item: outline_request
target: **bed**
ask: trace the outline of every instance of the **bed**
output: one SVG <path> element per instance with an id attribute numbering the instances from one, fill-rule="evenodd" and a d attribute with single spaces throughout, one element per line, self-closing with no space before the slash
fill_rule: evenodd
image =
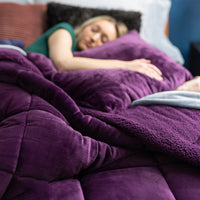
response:
<path id="1" fill-rule="evenodd" d="M 81 70 L 69 72 L 58 72 L 50 60 L 41 54 L 26 52 L 21 48 L 10 45 L 0 46 L 0 94 L 1 98 L 0 111 L 0 200 L 33 200 L 37 199 L 46 200 L 105 200 L 109 199 L 122 200 L 142 200 L 146 199 L 163 200 L 178 200 L 199 199 L 200 191 L 200 153 L 199 130 L 200 110 L 191 108 L 165 105 L 145 105 L 131 106 L 132 102 L 148 95 L 164 91 L 172 91 L 185 82 L 193 78 L 190 72 L 162 51 L 143 40 L 137 30 L 131 30 L 128 34 L 116 40 L 94 49 L 74 53 L 74 56 L 90 57 L 95 58 L 130 60 L 140 58 L 150 59 L 163 73 L 163 81 L 159 81 L 139 73 L 125 70 Z"/>

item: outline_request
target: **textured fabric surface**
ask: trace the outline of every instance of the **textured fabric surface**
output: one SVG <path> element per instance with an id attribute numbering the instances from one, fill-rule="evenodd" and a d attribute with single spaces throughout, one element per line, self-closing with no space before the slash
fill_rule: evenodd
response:
<path id="1" fill-rule="evenodd" d="M 41 36 L 44 31 L 46 28 L 46 5 L 26 5 L 14 3 L 6 2 L 1 2 L 0 5 L 0 39 L 16 39 L 21 40 L 24 42 L 25 48 L 33 42 L 40 36 Z"/>
<path id="2" fill-rule="evenodd" d="M 155 105 L 147 107 L 143 106 L 129 107 L 130 100 L 136 98 L 162 90 L 169 90 L 192 78 L 191 74 L 184 68 L 173 62 L 165 56 L 160 58 L 160 63 L 167 63 L 159 66 L 165 76 L 162 83 L 135 72 L 119 70 L 86 70 L 70 72 L 57 72 L 50 60 L 41 54 L 28 53 L 26 58 L 20 52 L 10 49 L 0 49 L 0 96 L 4 97 L 0 105 L 0 199 L 5 200 L 26 200 L 45 199 L 49 200 L 72 199 L 78 200 L 109 199 L 121 200 L 140 199 L 194 200 L 199 198 L 200 175 L 199 168 L 200 164 L 199 129 L 200 111 L 198 110 Z M 114 102 L 110 103 L 109 99 L 115 98 L 116 93 L 118 98 L 125 102 L 123 107 Z M 98 102 L 102 92 L 105 102 L 108 96 L 108 106 L 106 110 L 104 103 Z M 144 55 L 149 55 L 152 50 L 147 48 Z M 168 76 L 171 71 L 175 71 L 173 76 Z M 87 105 L 90 96 L 93 102 Z M 123 59 L 127 52 L 118 57 Z M 154 61 L 160 57 L 155 56 Z M 168 67 L 171 62 L 170 66 L 165 70 L 164 66 Z"/>
<path id="3" fill-rule="evenodd" d="M 64 21 L 69 23 L 74 27 L 75 27 L 81 24 L 85 21 L 93 17 L 101 15 L 107 15 L 111 16 L 120 21 L 124 22 L 127 26 L 129 30 L 135 29 L 139 32 L 140 31 L 141 21 L 141 13 L 136 11 L 125 11 L 117 9 L 113 10 L 113 9 L 108 10 L 95 8 L 82 7 L 63 4 L 52 2 L 51 2 L 47 4 L 48 25 L 50 27 L 60 22 Z"/>

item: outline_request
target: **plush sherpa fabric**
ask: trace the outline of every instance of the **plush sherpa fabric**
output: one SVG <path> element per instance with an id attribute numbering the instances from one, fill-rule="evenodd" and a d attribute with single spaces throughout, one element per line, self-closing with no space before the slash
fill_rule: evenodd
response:
<path id="1" fill-rule="evenodd" d="M 90 18 L 95 16 L 104 15 L 109 15 L 115 18 L 120 21 L 124 22 L 127 26 L 129 30 L 134 29 L 138 31 L 140 30 L 141 22 L 141 13 L 139 12 L 133 11 L 113 10 L 107 10 L 90 8 L 74 6 L 64 4 L 54 3 L 50 2 L 52 3 L 48 3 L 47 8 L 48 23 L 49 27 L 50 27 L 58 23 L 63 21 L 67 22 L 73 26 L 74 27 L 81 24 L 81 23 Z"/>
<path id="2" fill-rule="evenodd" d="M 171 200 L 199 200 L 200 174 L 200 132 L 200 110 L 181 108 L 162 105 L 129 107 L 131 100 L 162 90 L 171 90 L 193 77 L 189 71 L 173 61 L 160 51 L 152 48 L 141 40 L 136 32 L 132 31 L 124 37 L 125 44 L 119 46 L 121 39 L 116 40 L 101 47 L 83 52 L 77 52 L 76 56 L 87 56 L 111 58 L 116 57 L 125 60 L 142 57 L 151 58 L 152 62 L 158 66 L 163 73 L 164 81 L 158 81 L 136 72 L 123 70 L 79 70 L 71 72 L 58 72 L 53 65 L 51 60 L 40 54 L 28 52 L 26 56 L 13 49 L 0 49 L 0 95 L 2 99 L 0 107 L 0 199 L 5 200 L 58 200 L 62 199 L 85 200 L 110 200 L 151 199 L 158 200 L 162 199 Z M 114 50 L 109 54 L 105 49 L 112 46 Z"/>
<path id="3" fill-rule="evenodd" d="M 99 93 L 104 92 L 105 85 L 100 84 L 106 81 L 108 88 L 112 88 L 112 81 L 107 81 L 111 77 L 120 77 L 126 80 L 126 88 L 119 89 L 118 94 L 122 96 L 130 91 L 137 93 L 137 87 L 149 94 L 150 78 L 146 82 L 143 75 L 132 72 L 122 73 L 117 70 L 99 70 L 68 72 L 60 73 L 56 71 L 51 61 L 41 54 L 28 53 L 26 57 L 19 52 L 12 49 L 0 49 L 0 95 L 3 99 L 0 105 L 0 196 L 1 200 L 33 200 L 37 199 L 54 200 L 66 199 L 91 200 L 113 199 L 118 200 L 140 199 L 199 200 L 200 174 L 199 170 L 200 162 L 199 129 L 200 111 L 166 106 L 140 106 L 128 108 L 122 110 L 113 104 L 116 113 L 102 112 L 94 107 L 99 104 L 97 97 L 92 108 L 78 105 L 78 99 L 85 100 L 81 93 L 84 87 L 88 96 L 92 96 L 94 92 L 93 87 L 97 81 L 101 81 L 95 92 Z M 175 68 L 175 73 L 178 77 L 173 76 L 170 82 L 165 79 L 162 87 L 167 89 L 179 84 L 190 75 L 186 69 L 176 66 L 170 66 Z M 90 75 L 86 77 L 90 79 L 93 74 L 96 79 L 88 83 L 85 77 L 89 71 Z M 111 96 L 116 89 L 115 87 L 106 93 Z M 160 82 L 156 81 L 154 87 L 159 88 Z M 135 78 L 142 81 L 132 83 Z M 97 76 L 104 73 L 109 76 Z M 197 169 L 190 164 L 196 164 Z M 181 162 L 183 160 L 189 164 Z M 129 98 L 127 94 L 127 103 Z"/>

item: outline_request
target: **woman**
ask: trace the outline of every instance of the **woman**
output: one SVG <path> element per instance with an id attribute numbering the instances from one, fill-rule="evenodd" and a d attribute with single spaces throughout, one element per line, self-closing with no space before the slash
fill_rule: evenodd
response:
<path id="1" fill-rule="evenodd" d="M 84 50 L 102 45 L 107 42 L 111 41 L 127 33 L 127 28 L 122 22 L 118 22 L 113 18 L 109 16 L 99 16 L 90 19 L 83 23 L 80 27 L 76 28 L 74 34 L 73 28 L 69 24 L 65 23 L 61 23 L 55 26 L 50 29 L 30 46 L 25 50 L 28 51 L 42 53 L 48 57 L 52 60 L 56 68 L 60 71 L 103 68 L 104 69 L 121 69 L 130 70 L 142 73 L 147 75 L 158 80 L 162 80 L 162 75 L 161 71 L 148 60 L 144 59 L 138 59 L 130 61 L 110 60 L 76 57 L 72 56 L 75 50 Z M 76 36 L 76 42 L 74 41 Z"/>

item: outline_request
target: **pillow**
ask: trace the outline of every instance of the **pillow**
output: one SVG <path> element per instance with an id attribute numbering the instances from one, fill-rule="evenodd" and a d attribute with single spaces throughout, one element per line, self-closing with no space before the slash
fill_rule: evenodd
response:
<path id="1" fill-rule="evenodd" d="M 16 46 L 21 48 L 22 50 L 24 47 L 24 42 L 20 40 L 15 39 L 5 40 L 1 40 L 0 38 L 0 44 L 3 44 Z"/>
<path id="2" fill-rule="evenodd" d="M 46 5 L 25 5 L 13 3 L 0 3 L 0 39 L 16 39 L 20 40 L 24 42 L 25 48 L 28 46 L 38 38 L 46 29 Z"/>
<path id="3" fill-rule="evenodd" d="M 49 27 L 50 27 L 58 23 L 63 21 L 67 22 L 73 26 L 74 27 L 81 24 L 86 20 L 92 17 L 100 15 L 107 15 L 111 16 L 120 21 L 124 22 L 127 26 L 129 30 L 134 29 L 138 31 L 139 33 L 140 29 L 141 21 L 141 16 L 140 12 L 131 11 L 115 10 L 109 10 L 95 9 L 83 7 L 73 6 L 56 3 L 48 3 L 47 8 L 48 23 Z"/>
<path id="4" fill-rule="evenodd" d="M 54 81 L 68 93 L 79 105 L 107 112 L 114 113 L 127 108 L 133 100 L 138 99 L 147 95 L 162 91 L 173 90 L 186 81 L 191 79 L 192 77 L 191 73 L 164 53 L 141 39 L 137 31 L 133 30 L 124 36 L 98 47 L 78 52 L 74 52 L 74 56 L 95 58 L 104 59 L 110 59 L 131 60 L 140 58 L 144 58 L 148 59 L 162 71 L 163 75 L 163 81 L 159 81 L 151 78 L 143 74 L 128 70 L 113 69 L 75 70 L 77 71 L 63 72 L 59 73 L 54 77 Z"/>

